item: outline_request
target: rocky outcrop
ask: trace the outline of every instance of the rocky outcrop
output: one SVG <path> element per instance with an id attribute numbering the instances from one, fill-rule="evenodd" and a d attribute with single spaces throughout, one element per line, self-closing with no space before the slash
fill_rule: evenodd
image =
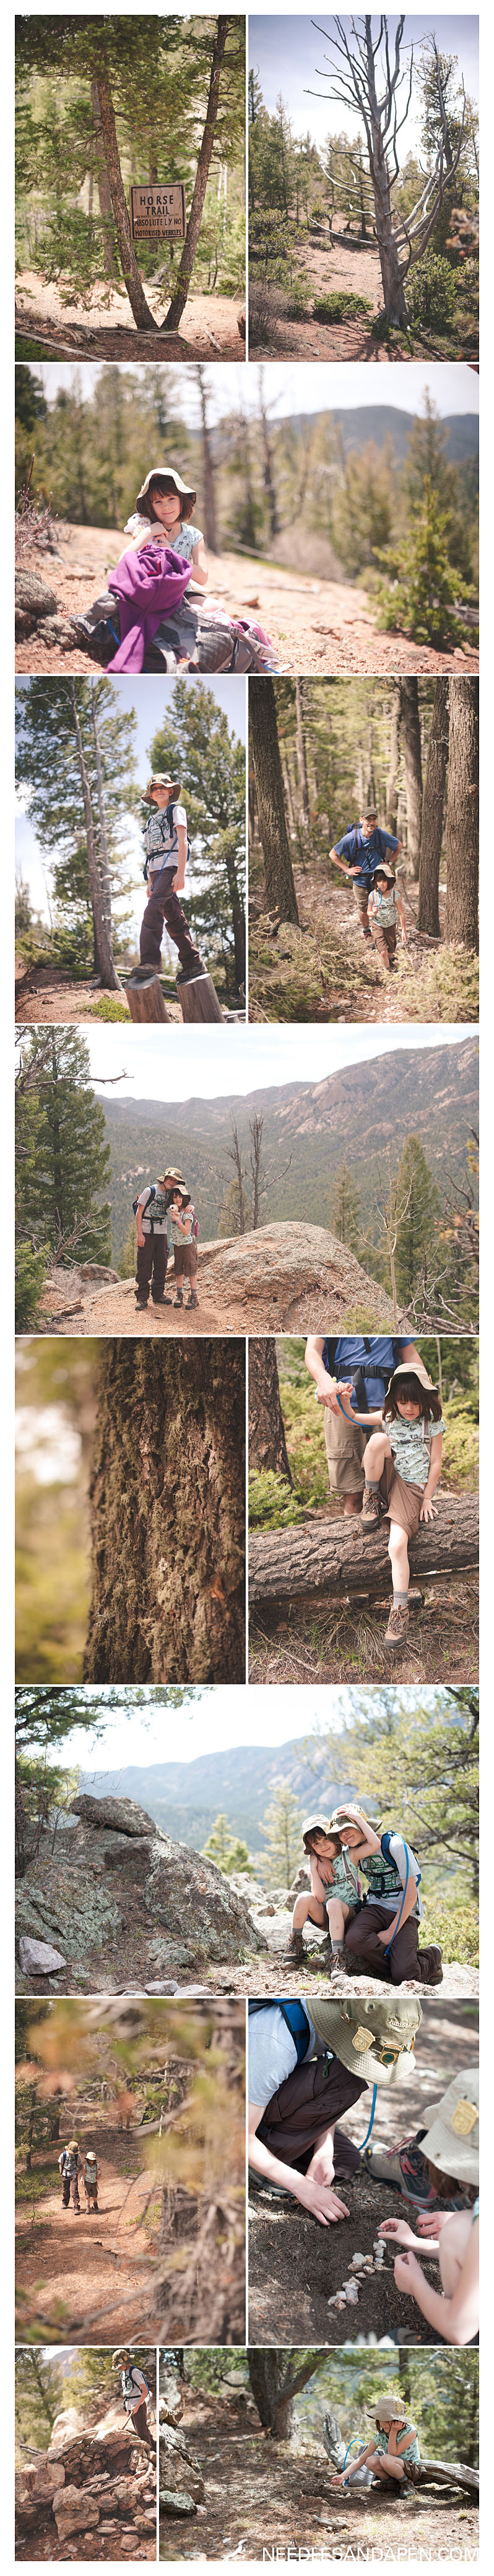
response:
<path id="1" fill-rule="evenodd" d="M 184 2436 L 171 2429 L 161 2426 L 160 2431 L 160 2509 L 166 2516 L 193 2513 L 204 2499 L 205 2487 L 200 2465 L 195 2455 L 189 2448 Z"/>
<path id="2" fill-rule="evenodd" d="M 24 1935 L 19 1942 L 19 1960 L 22 1971 L 28 1977 L 57 1975 L 66 1967 L 66 1961 L 63 1955 L 50 1944 Z"/>
<path id="3" fill-rule="evenodd" d="M 199 1284 L 217 1300 L 223 1295 L 230 1313 L 238 1308 L 238 1328 L 254 1328 L 261 1312 L 265 1330 L 311 1331 L 339 1329 L 349 1317 L 362 1328 L 387 1326 L 396 1331 L 391 1303 L 379 1285 L 367 1275 L 347 1248 L 327 1230 L 307 1223 L 281 1221 L 237 1237 L 199 1246 Z M 398 1317 L 398 1329 L 407 1324 L 406 1316 Z"/>
<path id="4" fill-rule="evenodd" d="M 267 1947 L 245 1899 L 211 1861 L 163 1833 L 132 1799 L 98 1799 L 83 1792 L 74 1802 L 75 1825 L 57 1835 L 55 1854 L 40 1852 L 17 1887 L 18 1992 L 37 1991 L 37 1973 L 23 1969 L 19 1944 L 26 1939 L 61 1946 L 69 1967 L 72 1992 L 123 1992 L 139 1971 L 141 1992 L 178 1973 L 186 1983 L 198 1967 L 246 1960 Z"/>
<path id="5" fill-rule="evenodd" d="M 180 2421 L 183 2413 L 183 2398 L 179 2383 L 172 2373 L 165 2373 L 162 2365 L 159 2404 L 159 2426 L 168 2427 L 174 2429 Z"/>
<path id="6" fill-rule="evenodd" d="M 111 2429 L 106 2422 L 93 2430 L 73 2429 L 78 2420 L 75 2410 L 69 2408 L 56 2419 L 48 2454 L 38 2453 L 16 2477 L 16 2556 L 63 2557 L 69 2543 L 68 2554 L 83 2558 L 155 2558 L 156 2468 L 154 2451 L 149 2454 L 125 2423 Z M 74 2537 L 78 2543 L 75 2554 L 70 2545 Z"/>

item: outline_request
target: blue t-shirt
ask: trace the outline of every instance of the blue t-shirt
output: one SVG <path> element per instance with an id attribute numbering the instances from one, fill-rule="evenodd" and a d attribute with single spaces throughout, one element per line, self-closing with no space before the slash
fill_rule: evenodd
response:
<path id="1" fill-rule="evenodd" d="M 368 886 L 386 851 L 396 852 L 399 847 L 399 840 L 380 827 L 375 827 L 368 839 L 360 830 L 357 836 L 354 828 L 334 845 L 338 857 L 343 857 L 350 867 L 358 862 L 358 874 L 351 882 Z"/>
<path id="2" fill-rule="evenodd" d="M 369 1410 L 380 1410 L 384 1401 L 390 1377 L 395 1367 L 400 1364 L 407 1347 L 407 1338 L 396 1338 L 381 1336 L 369 1336 L 370 1348 L 367 1352 L 363 1336 L 340 1337 L 336 1343 L 334 1367 L 330 1367 L 327 1340 L 324 1344 L 323 1357 L 324 1365 L 329 1374 L 342 1382 L 361 1367 Z M 366 1376 L 366 1370 L 370 1366 L 383 1372 L 376 1376 Z M 350 1401 L 356 1411 L 360 1409 L 354 1388 Z"/>

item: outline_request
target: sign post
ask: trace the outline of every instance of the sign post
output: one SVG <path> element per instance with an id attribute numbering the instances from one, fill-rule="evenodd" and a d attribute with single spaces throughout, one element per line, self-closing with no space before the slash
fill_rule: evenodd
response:
<path id="1" fill-rule="evenodd" d="M 130 187 L 130 220 L 132 241 L 137 242 L 163 238 L 184 239 L 186 231 L 186 215 L 185 188 L 181 183 Z"/>

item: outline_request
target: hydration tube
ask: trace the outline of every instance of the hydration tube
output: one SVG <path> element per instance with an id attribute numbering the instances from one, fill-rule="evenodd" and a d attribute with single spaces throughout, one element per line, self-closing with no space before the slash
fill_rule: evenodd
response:
<path id="1" fill-rule="evenodd" d="M 366 2146 L 370 2137 L 374 2120 L 377 2091 L 377 2084 L 374 2084 L 372 2098 L 371 2116 L 368 2129 L 359 2149 L 361 2155 Z"/>
<path id="2" fill-rule="evenodd" d="M 357 2447 L 360 2451 L 361 2446 L 359 2437 L 353 2437 L 349 2443 L 346 2451 L 343 2465 L 342 2476 L 344 2476 L 347 2461 L 350 2452 L 353 2447 Z M 347 2480 L 345 2480 L 345 2485 L 349 2484 Z"/>
<path id="3" fill-rule="evenodd" d="M 400 1907 L 395 1931 L 392 1940 L 386 1946 L 384 1952 L 385 1957 L 389 1956 L 390 1951 L 397 1936 L 399 1929 L 407 1887 L 409 1874 L 409 1865 L 408 1848 L 405 1844 L 406 1862 L 406 1872 Z"/>

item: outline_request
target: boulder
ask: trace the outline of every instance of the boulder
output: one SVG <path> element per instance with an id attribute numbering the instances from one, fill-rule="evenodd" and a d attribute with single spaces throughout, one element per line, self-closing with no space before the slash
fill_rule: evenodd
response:
<path id="1" fill-rule="evenodd" d="M 29 633 L 39 620 L 57 613 L 57 601 L 54 593 L 40 576 L 33 572 L 19 569 L 15 576 L 15 621 L 16 633 Z"/>
<path id="2" fill-rule="evenodd" d="M 99 2522 L 99 2507 L 96 2499 L 88 2495 L 84 2487 L 66 2486 L 63 2490 L 55 2495 L 53 2501 L 53 2512 L 56 2520 L 58 2539 L 63 2543 L 73 2532 L 95 2530 Z"/>
<path id="3" fill-rule="evenodd" d="M 199 1247 L 199 1285 L 217 1302 L 222 1298 L 230 1314 L 237 1312 L 239 1328 L 256 1330 L 263 1329 L 300 1333 L 334 1326 L 338 1331 L 350 1313 L 361 1329 L 386 1327 L 396 1333 L 392 1304 L 379 1285 L 367 1275 L 347 1248 L 326 1229 L 302 1222 L 281 1221 L 234 1238 L 219 1240 Z M 409 1320 L 401 1315 L 397 1320 L 399 1330 Z"/>
<path id="4" fill-rule="evenodd" d="M 159 2423 L 172 2428 L 177 2426 L 183 2414 L 183 2396 L 177 2379 L 170 2373 L 162 2375 L 159 2402 Z"/>
<path id="5" fill-rule="evenodd" d="M 108 1828 L 113 1832 L 136 1838 L 154 1836 L 158 1831 L 154 1819 L 132 1799 L 107 1796 L 98 1797 L 81 1791 L 72 1802 L 71 1812 L 78 1816 L 97 1830 Z"/>
<path id="6" fill-rule="evenodd" d="M 160 2495 L 162 2491 L 162 2482 L 166 2483 L 167 2492 L 181 2494 L 186 2492 L 196 2505 L 204 2500 L 205 2488 L 199 2462 L 194 2453 L 190 2451 L 185 2437 L 173 2429 L 163 2426 L 160 2430 Z"/>
<path id="7" fill-rule="evenodd" d="M 166 1927 L 167 1939 L 186 1940 L 191 1963 L 200 1960 L 216 1962 L 240 1961 L 246 1953 L 261 1952 L 267 1945 L 243 1899 L 232 1888 L 230 1882 L 211 1861 L 168 1837 L 157 1835 L 151 1849 L 144 1893 L 148 1914 Z"/>
<path id="8" fill-rule="evenodd" d="M 195 2502 L 186 2490 L 180 2494 L 160 2485 L 160 2512 L 169 2517 L 185 2518 L 193 2516 L 197 2509 Z"/>
<path id="9" fill-rule="evenodd" d="M 21 1936 L 19 1943 L 19 1960 L 22 1971 L 26 1976 L 47 1976 L 58 1973 L 67 1966 L 66 1958 L 56 1949 L 49 1944 L 28 1936 Z"/>

